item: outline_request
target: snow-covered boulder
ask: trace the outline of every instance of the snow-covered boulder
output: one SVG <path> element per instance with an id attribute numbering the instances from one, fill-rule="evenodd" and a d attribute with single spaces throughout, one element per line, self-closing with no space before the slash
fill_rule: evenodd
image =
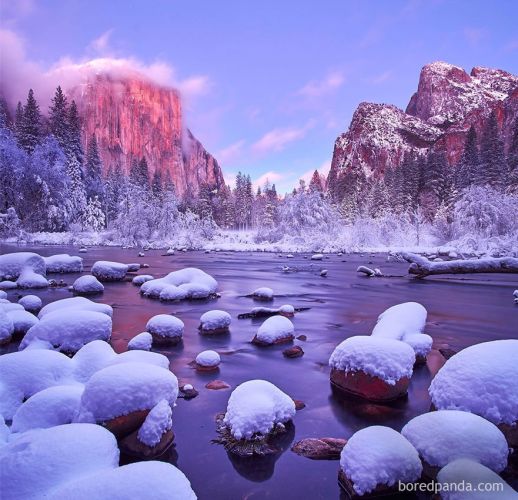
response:
<path id="1" fill-rule="evenodd" d="M 426 362 L 426 357 L 431 349 L 433 341 L 431 337 L 423 333 L 427 317 L 427 311 L 421 304 L 414 302 L 406 302 L 391 307 L 384 311 L 378 318 L 377 323 L 372 332 L 372 336 L 377 337 L 381 337 L 404 341 L 413 347 L 416 355 L 416 362 L 421 363 Z"/>
<path id="2" fill-rule="evenodd" d="M 432 381 L 429 390 L 433 405 L 438 409 L 455 409 L 475 413 L 499 426 L 506 436 L 510 446 L 518 446 L 518 434 L 516 425 L 518 421 L 518 354 L 518 340 L 510 339 L 481 343 L 464 349 L 447 360 Z"/>
<path id="3" fill-rule="evenodd" d="M 258 300 L 269 301 L 273 300 L 274 296 L 274 293 L 272 289 L 268 287 L 262 287 L 258 288 L 252 292 L 251 296 L 256 299 Z"/>
<path id="4" fill-rule="evenodd" d="M 39 322 L 38 318 L 34 315 L 27 311 L 22 309 L 23 310 L 13 310 L 6 313 L 11 319 L 13 323 L 14 327 L 13 335 L 20 336 L 20 337 L 26 334 L 28 330 Z"/>
<path id="5" fill-rule="evenodd" d="M 133 463 L 120 467 L 102 471 L 64 484 L 50 495 L 49 500 L 68 500 L 72 498 L 76 500 L 109 499 L 138 499 L 149 498 L 151 491 L 153 500 L 196 500 L 196 496 L 191 487 L 189 480 L 179 469 L 168 463 L 157 461 Z"/>
<path id="6" fill-rule="evenodd" d="M 130 272 L 135 272 L 139 271 L 141 267 L 140 263 L 130 263 L 125 265 L 127 265 L 127 271 Z"/>
<path id="7" fill-rule="evenodd" d="M 44 315 L 37 324 L 30 328 L 20 344 L 20 350 L 24 350 L 33 340 L 37 340 L 47 341 L 57 349 L 65 353 L 75 353 L 84 345 L 94 340 L 109 340 L 112 332 L 112 321 L 110 316 L 99 312 L 69 308 L 64 308 Z"/>
<path id="8" fill-rule="evenodd" d="M 459 458 L 468 458 L 476 461 L 488 467 L 496 472 L 501 472 L 507 465 L 509 449 L 504 435 L 494 424 L 474 414 L 455 410 L 441 410 L 433 412 L 422 414 L 409 421 L 401 431 L 402 435 L 416 448 L 422 460 L 424 467 L 424 471 L 429 477 L 434 478 L 440 468 Z"/>
<path id="9" fill-rule="evenodd" d="M 36 314 L 41 310 L 42 306 L 42 301 L 38 296 L 34 295 L 25 295 L 18 300 L 18 303 L 27 311 Z"/>
<path id="10" fill-rule="evenodd" d="M 7 281 L 0 281 L 0 289 L 1 291 L 8 290 L 12 290 L 18 288 L 18 286 L 16 282 L 5 280 Z"/>
<path id="11" fill-rule="evenodd" d="M 396 399 L 405 395 L 412 375 L 415 356 L 413 349 L 407 344 L 398 340 L 383 337 L 361 336 L 355 336 L 347 339 L 337 346 L 330 357 L 329 364 L 331 368 L 331 383 L 338 389 L 369 400 L 382 402 Z"/>
<path id="12" fill-rule="evenodd" d="M 286 394 L 273 384 L 264 380 L 250 380 L 239 385 L 232 393 L 229 399 L 226 412 L 223 420 L 236 440 L 244 439 L 248 440 L 258 436 L 264 436 L 274 431 L 277 426 L 282 426 L 292 419 L 296 412 L 294 401 Z"/>
<path id="13" fill-rule="evenodd" d="M 216 351 L 210 350 L 206 350 L 198 354 L 195 359 L 196 369 L 203 371 L 209 371 L 217 369 L 221 361 L 220 355 Z"/>
<path id="14" fill-rule="evenodd" d="M 363 496 L 374 492 L 385 495 L 397 494 L 398 483 L 413 483 L 419 481 L 422 470 L 422 465 L 417 452 L 410 442 L 396 431 L 388 427 L 380 426 L 371 426 L 358 431 L 348 440 L 341 453 L 340 460 L 339 485 L 352 497 L 358 495 Z"/>
<path id="15" fill-rule="evenodd" d="M 284 316 L 288 318 L 294 317 L 295 313 L 295 309 L 292 305 L 286 304 L 281 306 L 278 310 L 280 315 Z"/>
<path id="16" fill-rule="evenodd" d="M 177 344 L 182 340 L 184 329 L 184 323 L 180 319 L 168 314 L 160 314 L 151 318 L 146 325 L 146 331 L 152 335 L 153 341 L 158 344 L 169 344 L 173 345 Z"/>
<path id="17" fill-rule="evenodd" d="M 4 280 L 13 281 L 17 280 L 23 270 L 28 269 L 41 276 L 45 276 L 46 272 L 46 266 L 44 258 L 35 253 L 29 252 L 17 252 L 1 255 L 0 256 L 0 281 Z"/>
<path id="18" fill-rule="evenodd" d="M 186 268 L 181 270 L 175 271 L 170 273 L 165 277 L 148 281 L 141 286 L 140 291 L 144 296 L 152 298 L 159 298 L 163 300 L 199 299 L 206 298 L 216 293 L 218 283 L 213 277 L 201 270 L 196 268 Z"/>
<path id="19" fill-rule="evenodd" d="M 152 335 L 148 332 L 143 332 L 138 334 L 131 339 L 128 343 L 128 350 L 140 350 L 149 351 L 152 346 L 153 339 Z"/>
<path id="20" fill-rule="evenodd" d="M 98 312 L 113 317 L 113 310 L 111 306 L 104 304 L 94 302 L 84 297 L 69 297 L 71 298 L 62 299 L 48 304 L 42 308 L 38 315 L 41 320 L 46 315 L 61 310 L 77 310 Z"/>
<path id="21" fill-rule="evenodd" d="M 153 280 L 155 278 L 151 275 L 137 275 L 139 276 L 135 276 L 132 280 L 132 283 L 136 286 L 140 286 L 145 282 Z"/>
<path id="22" fill-rule="evenodd" d="M 172 430 L 172 411 L 169 403 L 165 400 L 161 400 L 149 412 L 140 428 L 122 439 L 119 444 L 122 454 L 129 455 L 141 459 L 149 459 L 157 457 L 163 454 L 172 444 L 174 440 L 174 434 Z"/>
<path id="23" fill-rule="evenodd" d="M 57 385 L 75 383 L 73 375 L 74 368 L 72 360 L 63 354 L 58 352 L 42 349 L 30 349 L 20 352 L 13 352 L 0 356 L 0 414 L 7 419 L 11 419 L 18 408 L 24 401 L 41 390 Z"/>
<path id="24" fill-rule="evenodd" d="M 82 396 L 79 417 L 79 421 L 93 422 L 101 424 L 112 432 L 119 438 L 124 437 L 139 429 L 145 420 L 150 410 L 162 400 L 166 400 L 170 407 L 174 406 L 178 393 L 178 380 L 174 374 L 163 368 L 145 363 L 131 362 L 115 364 L 102 369 L 93 374 L 87 382 Z"/>
<path id="25" fill-rule="evenodd" d="M 73 480 L 89 476 L 101 471 L 116 468 L 120 459 L 115 437 L 107 430 L 100 426 L 88 424 L 68 424 L 42 429 L 36 429 L 21 434 L 0 449 L 0 497 L 4 499 L 37 500 L 49 497 L 54 489 Z M 75 493 L 70 498 L 79 498 Z"/>
<path id="26" fill-rule="evenodd" d="M 513 295 L 514 301 L 517 305 L 518 303 L 518 289 L 516 290 L 514 290 Z"/>
<path id="27" fill-rule="evenodd" d="M 125 277 L 128 270 L 128 266 L 122 263 L 107 261 L 96 261 L 92 267 L 91 272 L 98 280 L 103 282 L 122 281 Z"/>
<path id="28" fill-rule="evenodd" d="M 11 340 L 14 332 L 14 325 L 12 320 L 10 316 L 0 307 L 0 345 L 8 344 Z"/>
<path id="29" fill-rule="evenodd" d="M 252 341 L 255 344 L 265 346 L 289 342 L 293 340 L 295 331 L 293 323 L 286 317 L 278 315 L 280 316 L 273 316 L 265 320 L 258 329 L 257 333 Z"/>
<path id="30" fill-rule="evenodd" d="M 324 257 L 323 254 L 314 254 L 311 256 L 311 260 L 313 260 L 318 261 L 323 260 Z"/>
<path id="31" fill-rule="evenodd" d="M 231 323 L 231 318 L 230 314 L 224 311 L 218 310 L 212 310 L 205 313 L 201 316 L 200 321 L 199 329 L 201 333 L 205 335 L 209 335 L 224 334 L 229 332 L 229 327 Z"/>
<path id="32" fill-rule="evenodd" d="M 6 300 L 7 298 L 7 293 L 5 291 L 1 290 L 0 291 L 0 300 Z"/>
<path id="33" fill-rule="evenodd" d="M 83 259 L 78 256 L 71 256 L 68 254 L 59 254 L 51 256 L 47 257 L 44 257 L 46 268 L 47 273 L 73 273 L 82 272 L 83 268 Z"/>
<path id="34" fill-rule="evenodd" d="M 441 488 L 440 498 L 444 500 L 518 500 L 518 493 L 497 474 L 492 470 L 477 462 L 466 458 L 461 458 L 450 463 L 440 470 L 437 476 L 437 486 Z M 453 488 L 452 485 L 463 485 L 458 488 Z M 488 491 L 484 487 L 485 484 L 487 488 L 492 488 Z"/>
<path id="35" fill-rule="evenodd" d="M 83 275 L 75 280 L 72 286 L 73 291 L 78 294 L 83 295 L 91 295 L 101 293 L 104 291 L 104 286 L 95 276 L 91 275 Z"/>
<path id="36" fill-rule="evenodd" d="M 11 429 L 13 433 L 25 432 L 31 429 L 42 428 L 47 428 L 59 425 L 72 423 L 77 415 L 83 390 L 83 386 L 79 384 L 75 385 L 61 385 L 48 388 L 38 392 L 26 400 L 17 410 L 13 417 Z"/>
<path id="37" fill-rule="evenodd" d="M 46 288 L 50 285 L 46 278 L 38 273 L 34 272 L 31 268 L 28 267 L 23 269 L 16 281 L 17 288 L 27 289 L 34 288 Z"/>
<path id="38" fill-rule="evenodd" d="M 20 304 L 16 303 L 12 303 L 7 300 L 4 299 L 0 300 L 0 308 L 3 312 L 8 313 L 12 311 L 22 311 L 25 309 Z"/>

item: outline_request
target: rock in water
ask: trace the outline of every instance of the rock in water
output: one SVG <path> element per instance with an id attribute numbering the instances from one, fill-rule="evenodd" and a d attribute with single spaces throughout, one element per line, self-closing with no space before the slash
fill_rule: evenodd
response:
<path id="1" fill-rule="evenodd" d="M 347 442 L 345 439 L 335 438 L 308 438 L 297 442 L 292 448 L 292 451 L 301 456 L 315 460 L 339 460 L 341 452 Z"/>

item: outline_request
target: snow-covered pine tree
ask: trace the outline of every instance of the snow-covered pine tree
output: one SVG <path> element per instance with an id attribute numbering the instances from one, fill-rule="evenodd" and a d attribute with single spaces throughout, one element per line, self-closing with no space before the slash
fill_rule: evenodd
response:
<path id="1" fill-rule="evenodd" d="M 18 189 L 18 183 L 23 177 L 27 161 L 27 153 L 18 144 L 13 132 L 5 125 L 0 128 L 0 211 L 5 211 L 10 207 L 16 207 L 20 201 Z"/>
<path id="2" fill-rule="evenodd" d="M 54 135 L 64 152 L 67 148 L 67 144 L 69 133 L 69 127 L 67 99 L 60 86 L 58 86 L 49 108 L 49 126 L 50 132 Z"/>
<path id="3" fill-rule="evenodd" d="M 102 172 L 102 162 L 99 153 L 97 141 L 95 134 L 92 134 L 90 141 L 88 142 L 85 163 L 85 186 L 87 198 L 90 199 L 97 197 L 100 204 L 104 207 L 105 201 L 104 203 L 105 190 Z"/>
<path id="4" fill-rule="evenodd" d="M 76 158 L 81 170 L 81 178 L 83 178 L 83 167 L 84 155 L 81 138 L 81 122 L 77 106 L 74 100 L 72 100 L 68 114 L 68 130 L 67 147 L 65 148 L 65 152 L 69 157 L 73 155 Z"/>
<path id="5" fill-rule="evenodd" d="M 85 229 L 96 232 L 100 232 L 104 228 L 106 223 L 105 216 L 104 212 L 102 208 L 101 202 L 95 194 L 93 197 L 89 199 L 86 207 L 84 219 L 84 225 Z"/>
<path id="6" fill-rule="evenodd" d="M 162 198 L 164 189 L 163 190 L 163 185 L 161 172 L 158 168 L 154 171 L 151 183 L 151 190 L 154 198 L 159 201 Z"/>
<path id="7" fill-rule="evenodd" d="M 324 188 L 320 174 L 317 169 L 316 171 L 315 169 L 311 178 L 309 186 L 309 190 L 314 192 L 315 191 L 322 193 L 323 193 L 324 189 Z"/>
<path id="8" fill-rule="evenodd" d="M 145 191 L 149 190 L 150 186 L 149 170 L 146 158 L 143 156 L 139 161 L 135 159 L 132 161 L 130 169 L 130 182 L 135 186 Z"/>
<path id="9" fill-rule="evenodd" d="M 518 117 L 514 123 L 513 133 L 507 155 L 508 178 L 506 183 L 508 192 L 518 194 Z"/>
<path id="10" fill-rule="evenodd" d="M 122 170 L 122 169 L 119 163 L 110 168 L 107 175 L 105 184 L 106 196 L 106 206 L 105 211 L 106 213 L 107 225 L 111 224 L 118 216 L 120 205 L 123 199 L 127 183 L 127 179 Z"/>
<path id="11" fill-rule="evenodd" d="M 477 134 L 473 124 L 469 130 L 466 139 L 462 156 L 456 170 L 455 183 L 458 190 L 464 189 L 475 183 L 477 183 L 481 176 L 481 169 L 477 141 Z"/>
<path id="12" fill-rule="evenodd" d="M 481 164 L 481 182 L 478 184 L 487 184 L 496 189 L 503 189 L 507 176 L 507 168 L 505 159 L 503 143 L 500 137 L 498 123 L 495 111 L 493 110 L 490 115 L 488 120 L 484 128 L 481 140 L 480 154 Z"/>
<path id="13" fill-rule="evenodd" d="M 15 117 L 13 126 L 15 138 L 17 139 L 19 145 L 21 140 L 23 123 L 23 107 L 22 102 L 18 101 L 15 113 Z"/>
<path id="14" fill-rule="evenodd" d="M 35 147 L 40 143 L 42 134 L 42 120 L 39 106 L 34 96 L 34 92 L 30 88 L 28 95 L 26 104 L 23 109 L 23 113 L 20 126 L 18 139 L 21 147 L 22 147 L 30 154 L 34 151 Z"/>

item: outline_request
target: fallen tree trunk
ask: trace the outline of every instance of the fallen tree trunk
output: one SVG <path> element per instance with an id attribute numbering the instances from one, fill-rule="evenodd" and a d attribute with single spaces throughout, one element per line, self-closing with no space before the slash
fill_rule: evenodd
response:
<path id="1" fill-rule="evenodd" d="M 400 254 L 410 265 L 407 272 L 421 278 L 431 275 L 450 274 L 494 273 L 518 273 L 518 258 L 512 258 L 508 257 L 500 258 L 487 258 L 475 260 L 457 260 L 438 262 L 431 262 L 426 258 L 413 253 L 403 252 Z"/>

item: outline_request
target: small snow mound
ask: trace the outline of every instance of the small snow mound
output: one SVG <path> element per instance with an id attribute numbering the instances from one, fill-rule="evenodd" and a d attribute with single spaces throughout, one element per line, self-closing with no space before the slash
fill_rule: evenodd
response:
<path id="1" fill-rule="evenodd" d="M 279 313 L 288 316 L 293 316 L 295 313 L 295 308 L 291 305 L 286 304 L 279 307 Z"/>
<path id="2" fill-rule="evenodd" d="M 324 257 L 323 254 L 315 254 L 311 256 L 311 260 L 323 260 Z"/>
<path id="3" fill-rule="evenodd" d="M 0 300 L 4 300 L 7 299 L 7 293 L 5 291 L 1 290 L 0 291 Z"/>
<path id="4" fill-rule="evenodd" d="M 415 356 L 413 349 L 406 343 L 388 338 L 367 336 L 355 336 L 347 339 L 337 346 L 329 359 L 329 365 L 333 368 L 347 372 L 362 371 L 369 375 L 377 377 L 392 385 L 404 377 L 410 378 L 412 375 Z"/>
<path id="5" fill-rule="evenodd" d="M 508 446 L 504 435 L 495 425 L 479 416 L 471 413 L 454 410 L 441 410 L 423 414 L 409 421 L 401 431 L 402 435 L 410 441 L 417 450 L 422 458 L 430 465 L 441 468 L 457 458 L 468 458 L 479 462 L 497 472 L 501 472 L 507 465 L 508 455 Z"/>
<path id="6" fill-rule="evenodd" d="M 453 461 L 441 469 L 437 476 L 437 481 L 441 487 L 441 500 L 488 500 L 489 497 L 493 500 L 518 500 L 518 493 L 510 486 L 497 474 L 490 469 L 475 461 L 463 458 Z M 492 489 L 490 495 L 484 488 L 480 488 L 481 484 L 489 485 Z M 462 485 L 462 488 L 452 488 L 452 485 Z"/>
<path id="7" fill-rule="evenodd" d="M 106 261 L 96 261 L 92 267 L 91 272 L 98 280 L 107 282 L 112 281 L 122 281 L 125 277 L 128 270 L 128 265 L 116 262 Z"/>
<path id="8" fill-rule="evenodd" d="M 138 432 L 137 436 L 139 441 L 148 446 L 153 447 L 159 443 L 163 434 L 172 428 L 172 411 L 170 405 L 166 400 L 162 399 L 152 408 Z"/>
<path id="9" fill-rule="evenodd" d="M 447 360 L 432 381 L 429 391 L 433 403 L 437 409 L 455 409 L 475 413 L 496 424 L 504 423 L 512 424 L 518 421 L 518 368 L 518 340 L 511 339 L 487 342 L 471 346 L 461 351 Z"/>
<path id="10" fill-rule="evenodd" d="M 20 298 L 17 302 L 27 311 L 34 313 L 38 313 L 42 307 L 42 301 L 38 296 L 34 295 L 27 295 Z"/>
<path id="11" fill-rule="evenodd" d="M 216 292 L 218 286 L 217 282 L 213 277 L 201 270 L 196 268 L 186 268 L 181 270 L 175 271 L 170 273 L 165 277 L 148 281 L 141 286 L 140 291 L 144 296 L 166 300 L 176 300 L 205 298 Z"/>
<path id="12" fill-rule="evenodd" d="M 221 360 L 220 355 L 215 351 L 211 350 L 207 350 L 200 353 L 196 356 L 196 362 L 198 366 L 205 367 L 216 367 L 220 364 Z"/>
<path id="13" fill-rule="evenodd" d="M 273 316 L 265 320 L 260 326 L 256 335 L 257 341 L 268 344 L 278 343 L 280 341 L 293 339 L 295 329 L 293 324 L 289 319 L 284 316 L 279 315 L 277 316 Z"/>
<path id="14" fill-rule="evenodd" d="M 83 268 L 83 258 L 76 256 L 71 256 L 68 254 L 59 254 L 44 258 L 46 265 L 46 269 L 47 273 L 71 273 L 82 272 Z"/>
<path id="15" fill-rule="evenodd" d="M 19 334 L 25 335 L 29 329 L 35 325 L 39 322 L 38 318 L 31 313 L 27 311 L 22 309 L 23 310 L 13 310 L 6 313 L 11 319 L 13 323 L 14 327 L 14 334 Z"/>
<path id="16" fill-rule="evenodd" d="M 0 290 L 10 290 L 18 288 L 18 286 L 16 282 L 10 281 L 1 281 L 0 284 Z"/>
<path id="17" fill-rule="evenodd" d="M 130 272 L 135 272 L 139 271 L 141 266 L 140 265 L 139 263 L 130 263 L 128 264 L 127 265 L 127 271 Z"/>
<path id="18" fill-rule="evenodd" d="M 0 281 L 6 280 L 11 281 L 17 280 L 20 275 L 26 268 L 41 276 L 45 276 L 46 272 L 46 266 L 44 258 L 35 253 L 29 252 L 17 252 L 1 255 L 0 256 Z"/>
<path id="19" fill-rule="evenodd" d="M 29 268 L 24 268 L 20 274 L 16 282 L 17 286 L 22 289 L 37 288 L 45 288 L 49 286 L 49 283 L 45 277 L 35 272 Z"/>
<path id="20" fill-rule="evenodd" d="M 205 331 L 218 330 L 228 329 L 231 323 L 231 318 L 230 314 L 225 311 L 217 310 L 212 310 L 203 314 L 200 318 L 200 328 Z"/>
<path id="21" fill-rule="evenodd" d="M 140 350 L 149 351 L 152 346 L 152 339 L 153 341 L 152 335 L 148 332 L 142 332 L 131 339 L 128 344 L 128 350 Z"/>
<path id="22" fill-rule="evenodd" d="M 257 289 L 251 294 L 254 298 L 255 298 L 263 300 L 273 300 L 274 296 L 274 293 L 272 289 L 268 287 L 261 287 Z"/>
<path id="23" fill-rule="evenodd" d="M 132 283 L 136 286 L 140 286 L 146 282 L 149 281 L 153 280 L 155 278 L 151 275 L 137 275 L 139 276 L 135 276 L 132 280 Z"/>
<path id="24" fill-rule="evenodd" d="M 296 413 L 294 401 L 286 394 L 270 382 L 262 380 L 252 380 L 240 384 L 232 393 L 229 399 L 226 413 L 224 417 L 224 422 L 229 428 L 233 436 L 237 439 L 250 439 L 256 434 L 266 435 L 279 423 L 287 423 Z"/>
<path id="25" fill-rule="evenodd" d="M 144 410 L 150 410 L 164 398 L 170 406 L 174 406 L 178 393 L 178 381 L 175 375 L 166 369 L 146 363 L 136 362 L 129 362 L 116 364 L 102 369 L 94 374 L 87 382 L 81 399 L 80 420 L 92 418 L 96 422 L 104 422 L 123 415 L 127 415 L 135 411 Z"/>
<path id="26" fill-rule="evenodd" d="M 341 453 L 340 460 L 340 466 L 346 477 L 352 481 L 354 489 L 358 495 L 363 495 L 372 491 L 378 486 L 386 486 L 391 487 L 399 482 L 410 483 L 417 481 L 421 477 L 422 466 L 418 453 L 409 441 L 395 430 L 382 426 L 371 426 L 358 431 L 348 440 Z"/>
<path id="27" fill-rule="evenodd" d="M 102 313 L 111 317 L 113 316 L 113 310 L 111 306 L 104 304 L 94 302 L 84 297 L 69 297 L 71 298 L 62 299 L 48 304 L 42 308 L 38 315 L 41 320 L 46 315 L 61 310 L 75 310 L 92 311 Z"/>
<path id="28" fill-rule="evenodd" d="M 4 343 L 9 343 L 14 332 L 14 325 L 11 317 L 0 307 L 0 345 Z"/>
<path id="29" fill-rule="evenodd" d="M 91 275 L 84 275 L 75 280 L 73 287 L 73 291 L 79 294 L 87 295 L 101 293 L 104 291 L 104 287 L 96 277 Z"/>
<path id="30" fill-rule="evenodd" d="M 178 318 L 174 316 L 166 314 L 160 314 L 155 316 L 154 316 L 147 322 L 146 329 L 154 338 L 156 337 L 166 339 L 181 339 L 184 331 L 184 323 Z"/>

